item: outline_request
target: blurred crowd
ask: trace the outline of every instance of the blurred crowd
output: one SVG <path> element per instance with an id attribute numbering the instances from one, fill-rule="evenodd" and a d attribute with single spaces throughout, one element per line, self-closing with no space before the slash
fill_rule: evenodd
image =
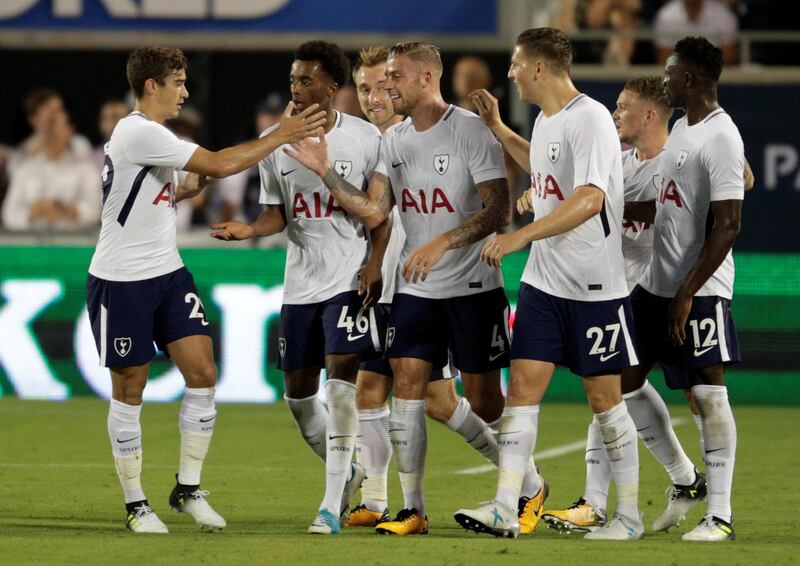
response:
<path id="1" fill-rule="evenodd" d="M 15 147 L 0 146 L 0 230 L 41 233 L 96 230 L 99 225 L 103 172 L 103 147 L 118 121 L 132 110 L 131 100 L 121 97 L 108 100 L 98 109 L 97 132 L 91 135 L 102 142 L 93 148 L 86 136 L 76 131 L 61 95 L 53 89 L 39 88 L 28 94 L 23 103 L 31 134 Z M 539 0 L 549 21 L 541 23 L 567 30 L 612 30 L 611 39 L 577 41 L 576 61 L 612 64 L 645 63 L 663 63 L 678 38 L 688 35 L 704 35 L 722 48 L 726 64 L 735 64 L 739 58 L 736 36 L 741 26 L 752 20 L 759 29 L 765 26 L 759 15 L 782 4 L 786 0 Z M 259 177 L 257 167 L 228 178 L 215 181 L 206 192 L 178 204 L 178 230 L 234 219 L 252 221 L 259 213 Z M 504 80 L 495 80 L 487 62 L 477 56 L 465 55 L 458 59 L 450 70 L 453 103 L 470 110 L 476 111 L 467 94 L 477 88 L 488 88 L 501 100 L 505 99 Z M 272 93 L 254 108 L 251 136 L 255 136 L 277 121 L 287 102 L 284 94 Z M 177 136 L 196 142 L 203 131 L 203 115 L 193 107 L 185 106 L 179 117 L 167 124 Z M 335 100 L 336 109 L 362 118 L 355 87 L 348 85 L 340 89 Z M 521 193 L 529 183 L 524 173 L 509 159 L 509 179 L 513 194 Z M 629 34 L 643 29 L 653 29 L 654 41 L 640 41 Z"/>

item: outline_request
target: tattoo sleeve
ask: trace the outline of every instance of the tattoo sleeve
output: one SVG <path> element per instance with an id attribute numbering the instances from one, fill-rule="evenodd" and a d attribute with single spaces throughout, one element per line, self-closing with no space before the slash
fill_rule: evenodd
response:
<path id="1" fill-rule="evenodd" d="M 474 243 L 484 238 L 510 222 L 510 195 L 507 181 L 504 177 L 480 183 L 476 187 L 480 194 L 484 204 L 484 208 L 470 218 L 462 225 L 443 234 L 450 243 L 450 249 L 460 248 Z"/>
<path id="2" fill-rule="evenodd" d="M 349 213 L 357 217 L 369 228 L 373 228 L 379 225 L 387 216 L 393 204 L 393 195 L 388 177 L 380 173 L 373 173 L 367 193 L 357 188 L 347 181 L 331 167 L 322 178 L 323 181 L 339 204 Z"/>

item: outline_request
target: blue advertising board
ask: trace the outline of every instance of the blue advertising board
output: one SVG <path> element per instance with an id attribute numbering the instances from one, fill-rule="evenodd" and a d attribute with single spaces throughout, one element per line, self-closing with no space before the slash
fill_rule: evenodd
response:
<path id="1" fill-rule="evenodd" d="M 0 5 L 0 29 L 73 30 L 134 30 L 200 32 L 247 32 L 270 31 L 274 32 L 393 33 L 496 34 L 498 21 L 496 0 L 440 0 L 436 2 L 424 0 L 115 0 L 1 0 Z"/>

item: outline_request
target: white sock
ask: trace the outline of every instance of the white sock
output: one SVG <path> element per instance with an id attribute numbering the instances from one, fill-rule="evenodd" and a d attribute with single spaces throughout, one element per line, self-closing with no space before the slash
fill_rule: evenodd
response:
<path id="1" fill-rule="evenodd" d="M 341 501 L 344 487 L 351 469 L 351 464 L 358 427 L 357 409 L 355 405 L 356 385 L 339 379 L 329 379 L 326 383 L 326 394 L 329 410 L 329 414 L 327 430 L 326 491 L 320 509 L 326 509 L 338 517 L 341 507 Z"/>
<path id="2" fill-rule="evenodd" d="M 707 504 L 707 514 L 713 515 L 729 522 L 732 514 L 730 502 L 737 441 L 737 432 L 725 386 L 697 385 L 692 388 L 694 397 L 702 415 L 705 465 L 708 489 Z"/>
<path id="3" fill-rule="evenodd" d="M 389 466 L 392 455 L 392 446 L 389 434 L 390 410 L 387 404 L 379 408 L 358 411 L 358 428 L 359 434 L 356 439 L 356 460 L 364 466 L 366 475 L 361 487 L 361 504 L 371 511 L 381 513 L 388 507 L 387 479 Z"/>
<path id="4" fill-rule="evenodd" d="M 611 480 L 611 469 L 610 465 L 600 430 L 600 426 L 595 415 L 588 428 L 587 445 L 585 453 L 586 473 L 586 482 L 584 496 L 584 500 L 602 515 L 606 514 L 607 503 Z"/>
<path id="5" fill-rule="evenodd" d="M 423 484 L 427 446 L 427 436 L 424 407 L 424 400 L 416 400 L 402 399 L 395 397 L 393 401 L 390 425 L 389 429 L 404 498 L 404 509 L 415 509 L 424 516 L 425 512 Z"/>
<path id="6" fill-rule="evenodd" d="M 326 440 L 325 436 L 328 418 L 328 411 L 315 395 L 300 399 L 294 399 L 284 396 L 286 402 L 295 420 L 298 429 L 303 438 L 309 446 L 320 458 L 324 464 L 326 457 Z"/>
<path id="7" fill-rule="evenodd" d="M 539 405 L 530 406 L 506 407 L 502 414 L 498 441 L 499 449 L 499 469 L 497 489 L 495 500 L 505 505 L 511 509 L 516 510 L 521 491 L 524 476 L 530 464 L 535 447 L 538 429 Z"/>
<path id="8" fill-rule="evenodd" d="M 107 421 L 107 428 L 118 477 L 123 490 L 126 503 L 141 501 L 147 499 L 141 486 L 142 450 L 142 438 L 140 422 L 141 405 L 136 406 L 123 403 L 112 399 L 110 405 Z"/>
<path id="9" fill-rule="evenodd" d="M 192 388 L 186 387 L 179 414 L 179 426 L 181 437 L 178 482 L 183 485 L 200 485 L 202 467 L 208 451 L 213 434 L 217 413 L 215 409 L 215 388 Z"/>
<path id="10" fill-rule="evenodd" d="M 702 416 L 698 414 L 692 414 L 693 419 L 695 423 L 699 433 L 699 439 L 701 450 L 701 455 L 704 455 L 705 452 L 704 447 L 703 428 L 702 421 Z"/>
<path id="11" fill-rule="evenodd" d="M 680 485 L 691 485 L 695 480 L 694 465 L 685 453 L 673 429 L 668 409 L 662 398 L 646 380 L 642 387 L 632 392 L 623 395 L 629 413 L 635 424 L 639 437 L 648 449 L 666 470 L 673 484 Z"/>
<path id="12" fill-rule="evenodd" d="M 596 414 L 597 420 L 608 457 L 611 471 L 611 475 L 615 485 L 617 504 L 615 514 L 623 517 L 634 523 L 639 524 L 641 520 L 638 510 L 638 493 L 639 471 L 638 445 L 635 425 L 627 410 L 624 401 L 607 411 Z"/>
<path id="13" fill-rule="evenodd" d="M 472 411 L 467 398 L 461 397 L 456 408 L 447 423 L 448 428 L 461 435 L 467 442 L 471 446 L 493 464 L 497 466 L 499 453 L 496 439 L 494 434 L 487 424 L 476 414 Z"/>

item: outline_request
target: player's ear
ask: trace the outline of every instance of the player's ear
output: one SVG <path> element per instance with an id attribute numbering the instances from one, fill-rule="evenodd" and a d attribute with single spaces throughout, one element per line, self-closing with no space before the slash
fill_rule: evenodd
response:
<path id="1" fill-rule="evenodd" d="M 144 92 L 147 93 L 154 93 L 158 85 L 157 81 L 154 79 L 150 78 L 145 80 L 144 87 Z"/>

